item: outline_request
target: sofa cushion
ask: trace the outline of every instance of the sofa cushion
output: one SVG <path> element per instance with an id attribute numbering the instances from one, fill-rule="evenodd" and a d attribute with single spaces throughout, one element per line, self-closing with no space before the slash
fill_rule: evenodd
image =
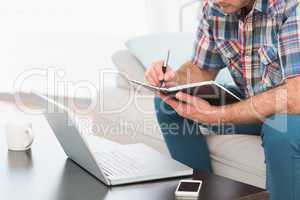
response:
<path id="1" fill-rule="evenodd" d="M 211 156 L 214 173 L 224 176 L 250 184 L 258 186 L 264 188 L 265 184 L 266 173 L 264 159 L 265 161 L 263 148 L 261 145 L 261 140 L 260 136 L 240 135 L 227 135 L 217 136 L 208 136 L 207 141 Z"/>
<path id="2" fill-rule="evenodd" d="M 195 38 L 195 33 L 177 33 L 159 33 L 146 35 L 134 38 L 126 42 L 126 46 L 135 57 L 142 63 L 145 68 L 148 68 L 155 61 L 160 60 L 165 58 L 168 50 L 172 51 L 171 52 L 169 63 L 172 68 L 175 69 L 179 68 L 182 64 L 191 59 L 194 50 L 193 46 Z"/>
<path id="3" fill-rule="evenodd" d="M 128 81 L 128 78 L 134 79 L 142 82 L 144 79 L 145 70 L 143 66 L 129 50 L 119 50 L 112 55 L 112 60 L 113 62 L 116 66 L 118 70 L 117 82 L 117 86 L 121 88 L 124 88 L 129 89 L 130 85 Z"/>
<path id="4" fill-rule="evenodd" d="M 154 112 L 154 95 L 146 95 L 138 93 L 134 90 L 130 90 L 111 87 L 104 87 L 99 93 L 99 98 L 100 102 L 95 110 L 93 118 L 93 122 L 96 126 L 95 132 L 99 135 L 105 136 L 111 139 L 125 141 L 129 143 L 143 142 L 166 154 L 167 152 L 159 128 Z"/>

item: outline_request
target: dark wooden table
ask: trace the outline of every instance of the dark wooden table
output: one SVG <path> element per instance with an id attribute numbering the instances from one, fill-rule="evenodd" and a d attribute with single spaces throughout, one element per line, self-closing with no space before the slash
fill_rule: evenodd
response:
<path id="1" fill-rule="evenodd" d="M 13 120 L 17 118 L 21 115 L 12 105 L 0 102 L 0 176 L 0 199 L 19 200 L 19 199 L 34 200 L 99 200 L 103 199 L 108 200 L 127 199 L 136 200 L 168 200 L 175 199 L 174 192 L 179 180 L 179 179 L 168 180 L 114 187 L 110 188 L 105 186 L 99 181 L 87 173 L 77 165 L 67 158 L 43 116 L 35 115 L 25 117 L 33 122 L 33 126 L 36 137 L 31 150 L 26 152 L 12 152 L 8 151 L 6 146 L 4 125 L 9 120 Z M 252 200 L 260 200 L 267 199 L 264 197 L 255 198 L 245 196 L 261 194 L 263 190 L 252 186 L 240 183 L 216 176 L 199 172 L 195 172 L 195 179 L 202 179 L 204 182 L 200 197 L 201 200 L 229 200 L 242 198 Z"/>
<path id="2" fill-rule="evenodd" d="M 204 200 L 268 200 L 268 194 L 265 190 L 249 185 L 235 181 L 222 177 L 198 171 L 194 173 L 194 179 L 203 181 L 203 183 L 199 199 Z"/>

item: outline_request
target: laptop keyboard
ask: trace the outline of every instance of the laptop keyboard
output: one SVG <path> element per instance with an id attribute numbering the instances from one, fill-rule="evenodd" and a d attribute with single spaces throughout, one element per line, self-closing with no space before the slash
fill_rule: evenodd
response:
<path id="1" fill-rule="evenodd" d="M 106 176 L 111 177 L 116 177 L 114 176 L 120 177 L 135 174 L 135 175 L 140 173 L 146 171 L 145 165 L 130 155 L 130 157 L 124 153 L 121 152 L 121 151 L 112 150 L 108 151 L 94 152 L 95 157 L 97 161 L 97 162 L 103 171 Z"/>

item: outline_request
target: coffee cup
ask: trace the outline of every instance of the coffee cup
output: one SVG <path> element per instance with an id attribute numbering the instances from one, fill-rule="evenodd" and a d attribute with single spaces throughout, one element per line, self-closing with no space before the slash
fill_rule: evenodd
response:
<path id="1" fill-rule="evenodd" d="M 10 123 L 10 122 L 6 124 L 6 131 L 7 145 L 9 150 L 16 151 L 24 151 L 30 149 L 32 144 L 34 140 L 34 135 L 31 123 Z"/>

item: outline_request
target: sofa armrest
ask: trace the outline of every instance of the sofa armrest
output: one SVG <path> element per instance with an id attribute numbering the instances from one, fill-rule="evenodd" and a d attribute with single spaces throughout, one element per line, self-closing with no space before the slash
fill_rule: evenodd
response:
<path id="1" fill-rule="evenodd" d="M 112 56 L 112 60 L 115 65 L 117 68 L 119 73 L 117 79 L 117 86 L 121 88 L 125 88 L 129 90 L 130 86 L 128 82 L 127 79 L 128 78 L 134 79 L 140 81 L 144 81 L 144 77 L 145 69 L 135 56 L 131 54 L 129 50 L 122 50 L 115 52 Z"/>

